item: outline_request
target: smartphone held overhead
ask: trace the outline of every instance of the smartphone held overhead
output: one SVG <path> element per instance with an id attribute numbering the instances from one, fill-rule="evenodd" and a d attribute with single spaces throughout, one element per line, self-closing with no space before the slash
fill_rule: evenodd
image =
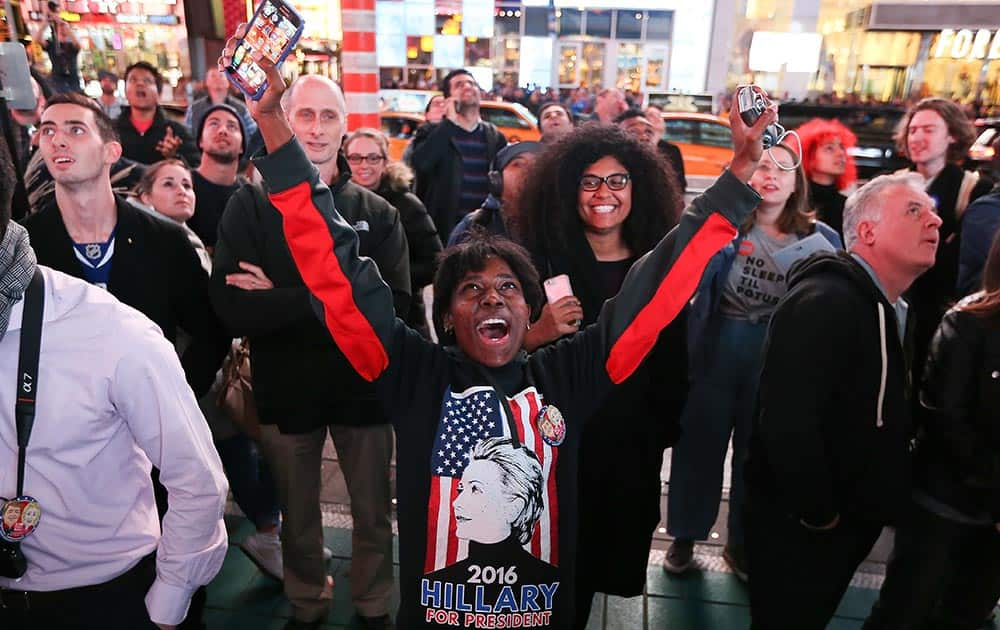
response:
<path id="1" fill-rule="evenodd" d="M 281 0 L 264 0 L 258 7 L 247 26 L 245 35 L 238 43 L 234 51 L 231 63 L 225 68 L 227 76 L 233 84 L 253 100 L 259 100 L 267 88 L 267 79 L 264 71 L 255 60 L 258 54 L 279 66 L 292 50 L 303 32 L 304 21 L 291 5 Z"/>

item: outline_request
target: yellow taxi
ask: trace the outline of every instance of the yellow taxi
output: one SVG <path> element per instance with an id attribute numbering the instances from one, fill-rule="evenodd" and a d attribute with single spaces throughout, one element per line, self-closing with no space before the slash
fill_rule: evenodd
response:
<path id="1" fill-rule="evenodd" d="M 502 101 L 483 101 L 480 105 L 480 114 L 483 119 L 495 125 L 504 135 L 509 142 L 530 141 L 538 141 L 541 137 L 537 119 L 527 108 L 520 104 Z"/>
<path id="2" fill-rule="evenodd" d="M 728 119 L 709 114 L 692 113 L 666 112 L 662 114 L 665 125 L 664 139 L 678 146 L 682 155 L 686 176 L 719 176 L 733 158 L 731 129 Z"/>
<path id="3" fill-rule="evenodd" d="M 417 128 L 424 122 L 424 115 L 416 113 L 393 111 L 384 111 L 380 113 L 381 128 L 388 138 L 389 144 L 389 158 L 396 161 L 401 160 L 403 154 Z"/>

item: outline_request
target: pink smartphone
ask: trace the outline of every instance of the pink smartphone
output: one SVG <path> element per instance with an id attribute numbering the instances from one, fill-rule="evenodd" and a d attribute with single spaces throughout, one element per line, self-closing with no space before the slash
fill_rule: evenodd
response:
<path id="1" fill-rule="evenodd" d="M 543 284 L 548 303 L 553 303 L 567 296 L 573 295 L 569 277 L 565 274 L 561 274 L 545 280 Z"/>

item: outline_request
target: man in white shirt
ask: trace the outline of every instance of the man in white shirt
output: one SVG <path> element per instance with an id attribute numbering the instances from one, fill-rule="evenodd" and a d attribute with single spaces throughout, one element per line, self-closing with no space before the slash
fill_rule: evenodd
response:
<path id="1" fill-rule="evenodd" d="M 173 628 L 185 619 L 192 593 L 213 578 L 223 563 L 228 542 L 222 517 L 228 487 L 206 425 L 172 346 L 153 322 L 100 288 L 37 264 L 24 228 L 10 221 L 11 170 L 8 150 L 0 137 L 0 496 L 11 499 L 28 495 L 41 507 L 41 517 L 19 544 L 28 565 L 21 579 L 0 576 L 0 627 L 79 628 Z M 42 273 L 44 305 L 37 375 L 31 388 L 36 397 L 33 427 L 25 451 L 22 489 L 18 489 L 18 430 L 14 419 L 25 289 L 37 268 Z M 160 528 L 150 475 L 152 464 L 160 468 L 160 480 L 169 492 L 170 505 Z M 93 120 L 76 120 L 55 133 L 78 133 Z M 114 161 L 109 154 L 104 170 Z"/>

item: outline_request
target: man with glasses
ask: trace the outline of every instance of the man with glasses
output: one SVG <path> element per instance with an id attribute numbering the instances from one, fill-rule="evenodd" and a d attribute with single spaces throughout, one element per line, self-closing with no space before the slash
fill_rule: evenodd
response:
<path id="1" fill-rule="evenodd" d="M 122 147 L 123 157 L 142 164 L 149 165 L 166 158 L 181 158 L 191 167 L 197 166 L 200 156 L 190 133 L 183 124 L 168 119 L 158 101 L 164 80 L 156 67 L 144 60 L 127 66 L 125 73 L 127 107 L 122 108 L 116 124 Z"/>
<path id="2" fill-rule="evenodd" d="M 388 422 L 373 425 L 370 416 L 382 414 L 372 385 L 358 376 L 314 312 L 309 293 L 287 248 L 282 219 L 261 185 L 242 186 L 230 199 L 219 225 L 211 287 L 213 305 L 234 334 L 249 337 L 254 380 L 254 395 L 262 425 L 261 447 L 274 476 L 283 510 L 281 537 L 283 568 L 284 591 L 292 605 L 293 619 L 288 628 L 318 627 L 325 619 L 333 595 L 324 560 L 320 498 L 322 453 L 328 432 L 332 437 L 351 501 L 354 535 L 349 577 L 352 600 L 365 628 L 389 627 L 389 601 L 393 587 L 390 473 L 393 433 Z M 403 317 L 407 311 L 410 289 L 408 246 L 398 211 L 376 194 L 350 181 L 351 172 L 340 150 L 346 124 L 346 104 L 340 88 L 326 77 L 303 74 L 283 93 L 282 106 L 292 130 L 333 195 L 338 210 L 359 235 L 361 255 L 374 259 L 384 280 L 394 290 L 396 315 Z"/>
<path id="3" fill-rule="evenodd" d="M 442 81 L 441 88 L 445 98 L 444 116 L 440 123 L 425 125 L 418 129 L 413 141 L 412 163 L 417 175 L 417 194 L 425 204 L 440 234 L 449 234 L 463 216 L 480 207 L 489 192 L 488 171 L 499 150 L 506 146 L 507 140 L 494 125 L 480 118 L 480 88 L 472 75 L 463 68 L 449 72 Z"/>

